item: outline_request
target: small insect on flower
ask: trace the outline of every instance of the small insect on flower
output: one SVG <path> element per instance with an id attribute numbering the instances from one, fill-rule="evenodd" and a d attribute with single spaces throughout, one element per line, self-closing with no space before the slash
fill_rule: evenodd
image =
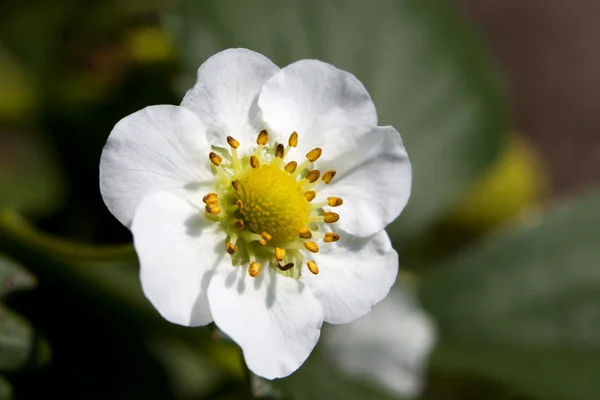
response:
<path id="1" fill-rule="evenodd" d="M 306 360 L 318 340 L 322 321 L 337 324 L 348 323 L 368 313 L 372 306 L 384 298 L 395 281 L 399 262 L 384 228 L 398 216 L 410 198 L 411 167 L 399 134 L 391 127 L 378 127 L 375 108 L 366 89 L 353 75 L 317 60 L 301 60 L 281 69 L 260 54 L 244 49 L 230 49 L 216 54 L 199 67 L 196 85 L 188 91 L 180 106 L 152 105 L 119 121 L 108 138 L 100 163 L 100 186 L 105 203 L 114 216 L 132 231 L 140 263 L 142 287 L 146 296 L 162 316 L 175 324 L 198 326 L 213 322 L 242 348 L 247 365 L 255 374 L 271 379 L 290 375 Z"/>

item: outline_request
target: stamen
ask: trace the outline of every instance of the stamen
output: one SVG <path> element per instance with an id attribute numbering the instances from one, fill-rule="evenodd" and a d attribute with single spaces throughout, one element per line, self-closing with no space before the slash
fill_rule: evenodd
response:
<path id="1" fill-rule="evenodd" d="M 241 164 L 240 159 L 237 152 L 237 148 L 238 148 L 240 144 L 236 139 L 231 136 L 227 136 L 227 140 L 228 144 L 232 147 L 231 152 L 233 169 L 237 172 L 241 172 Z"/>
<path id="2" fill-rule="evenodd" d="M 306 179 L 309 183 L 313 183 L 320 178 L 320 171 L 318 170 L 312 170 L 310 171 L 309 171 L 304 179 Z"/>
<path id="3" fill-rule="evenodd" d="M 259 145 L 266 145 L 268 142 L 268 134 L 267 130 L 263 130 L 265 129 L 261 130 L 257 138 L 257 139 L 256 143 Z"/>
<path id="4" fill-rule="evenodd" d="M 249 266 L 248 271 L 249 275 L 254 278 L 255 278 L 260 274 L 261 270 L 261 264 L 255 261 L 252 261 Z"/>
<path id="5" fill-rule="evenodd" d="M 296 170 L 296 172 L 292 175 L 295 177 L 299 174 L 306 168 L 310 165 L 310 161 L 307 159 L 301 164 L 300 164 Z"/>
<path id="6" fill-rule="evenodd" d="M 304 242 L 304 245 L 306 249 L 313 253 L 316 253 L 320 250 L 319 249 L 318 245 L 314 242 Z"/>
<path id="7" fill-rule="evenodd" d="M 337 213 L 331 212 L 324 212 L 323 214 L 324 222 L 329 223 L 334 223 L 338 221 L 339 220 L 339 216 Z"/>
<path id="8" fill-rule="evenodd" d="M 245 228 L 244 227 L 244 223 L 243 219 L 237 219 L 234 223 L 235 227 L 239 229 Z"/>
<path id="9" fill-rule="evenodd" d="M 297 147 L 298 141 L 298 133 L 294 131 L 290 136 L 288 142 L 289 146 L 293 147 Z"/>
<path id="10" fill-rule="evenodd" d="M 310 151 L 306 154 L 306 158 L 310 161 L 313 162 L 317 161 L 320 157 L 322 153 L 322 149 L 317 147 L 317 148 L 314 149 Z"/>
<path id="11" fill-rule="evenodd" d="M 305 227 L 299 231 L 299 237 L 305 239 L 309 239 L 312 237 L 312 233 L 310 229 L 311 228 Z"/>
<path id="12" fill-rule="evenodd" d="M 322 178 L 322 181 L 327 184 L 329 184 L 336 174 L 336 171 L 334 170 L 327 170 L 329 171 L 325 172 Z"/>
<path id="13" fill-rule="evenodd" d="M 296 161 L 292 161 L 285 165 L 284 170 L 289 173 L 291 174 L 291 173 L 295 172 L 295 171 L 297 167 L 297 163 Z"/>
<path id="14" fill-rule="evenodd" d="M 241 186 L 240 181 L 236 179 L 231 182 L 231 183 L 236 192 L 238 192 Z"/>
<path id="15" fill-rule="evenodd" d="M 242 208 L 243 210 L 243 203 L 241 199 L 238 199 L 236 202 L 236 207 L 241 210 Z"/>
<path id="16" fill-rule="evenodd" d="M 280 143 L 280 144 L 277 145 L 275 151 L 275 157 L 277 157 L 281 159 L 284 157 L 284 153 L 285 149 L 284 145 Z"/>
<path id="17" fill-rule="evenodd" d="M 304 196 L 308 202 L 311 202 L 315 197 L 316 196 L 316 192 L 311 190 L 304 192 Z"/>
<path id="18" fill-rule="evenodd" d="M 341 198 L 337 197 L 328 197 L 327 200 L 329 206 L 334 207 L 340 206 L 343 204 L 343 200 Z"/>
<path id="19" fill-rule="evenodd" d="M 231 136 L 227 136 L 227 141 L 230 146 L 235 149 L 237 149 L 238 148 L 240 144 L 236 139 Z"/>
<path id="20" fill-rule="evenodd" d="M 266 245 L 272 238 L 272 236 L 266 232 L 262 232 L 260 235 L 262 238 L 263 239 L 258 242 L 262 245 Z"/>
<path id="21" fill-rule="evenodd" d="M 294 263 L 290 263 L 286 264 L 283 266 L 278 263 L 277 266 L 281 271 L 286 271 L 294 267 Z"/>
<path id="22" fill-rule="evenodd" d="M 215 193 L 209 193 L 203 197 L 202 201 L 206 204 L 218 204 L 218 195 Z"/>
<path id="23" fill-rule="evenodd" d="M 320 272 L 319 271 L 317 264 L 313 261 L 309 261 L 307 264 L 307 266 L 309 270 L 312 274 L 316 275 Z"/>
<path id="24" fill-rule="evenodd" d="M 258 168 L 260 166 L 260 162 L 259 162 L 258 158 L 253 155 L 250 158 L 250 164 L 252 168 Z"/>
<path id="25" fill-rule="evenodd" d="M 276 259 L 281 262 L 284 258 L 286 254 L 286 250 L 278 247 L 276 247 L 274 253 Z"/>
<path id="26" fill-rule="evenodd" d="M 238 248 L 238 246 L 231 242 L 228 242 L 226 245 L 226 250 L 230 255 L 234 255 L 236 252 Z"/>
<path id="27" fill-rule="evenodd" d="M 218 167 L 221 163 L 222 161 L 222 157 L 213 152 L 210 152 L 209 154 L 209 158 L 212 163 L 216 166 Z"/>
<path id="28" fill-rule="evenodd" d="M 217 204 L 207 204 L 205 208 L 205 210 L 209 213 L 214 215 L 219 214 L 221 210 Z"/>
<path id="29" fill-rule="evenodd" d="M 330 243 L 331 242 L 335 242 L 339 240 L 340 238 L 341 237 L 337 234 L 332 232 L 326 232 L 323 241 L 326 242 Z"/>

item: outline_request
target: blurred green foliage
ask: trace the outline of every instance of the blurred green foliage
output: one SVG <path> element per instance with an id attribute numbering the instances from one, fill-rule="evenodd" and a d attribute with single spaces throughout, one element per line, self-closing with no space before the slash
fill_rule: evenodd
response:
<path id="1" fill-rule="evenodd" d="M 502 88 L 477 37 L 444 0 L 241 1 L 128 1 L 40 1 L 2 3 L 0 13 L 0 210 L 0 250 L 8 256 L 0 256 L 0 298 L 4 299 L 8 288 L 33 289 L 32 270 L 41 282 L 37 289 L 11 296 L 0 310 L 0 373 L 0 399 L 9 398 L 12 389 L 19 398 L 197 398 L 388 399 L 379 389 L 341 374 L 317 350 L 295 375 L 271 383 L 246 374 L 237 347 L 224 339 L 215 328 L 187 329 L 164 322 L 144 297 L 139 284 L 130 233 L 105 210 L 98 188 L 98 165 L 101 148 L 117 120 L 149 104 L 177 104 L 194 80 L 196 68 L 209 56 L 227 47 L 247 47 L 262 53 L 281 66 L 301 58 L 318 58 L 352 72 L 366 85 L 378 109 L 381 124 L 393 124 L 402 134 L 414 168 L 413 196 L 404 214 L 388 229 L 404 263 L 418 274 L 425 306 L 440 325 L 441 343 L 434 355 L 427 399 L 514 398 L 513 391 L 541 399 L 594 399 L 593 372 L 598 370 L 598 302 L 597 267 L 600 196 L 593 193 L 568 201 L 556 211 L 525 214 L 529 225 L 514 223 L 485 238 L 475 238 L 540 201 L 539 175 L 531 163 L 531 153 L 509 147 L 507 107 Z"/>
<path id="2" fill-rule="evenodd" d="M 475 247 L 431 270 L 422 280 L 422 297 L 425 307 L 436 316 L 442 339 L 439 350 L 434 359 L 434 366 L 480 374 L 503 381 L 526 393 L 550 399 L 595 399 L 598 386 L 597 380 L 600 369 L 600 280 L 598 234 L 600 223 L 600 192 L 596 190 L 584 194 L 547 215 L 532 215 L 523 224 L 509 227 L 485 239 Z"/>
<path id="3" fill-rule="evenodd" d="M 50 357 L 50 352 L 47 342 L 42 338 L 35 334 L 29 322 L 0 303 L 0 373 L 13 373 L 27 369 L 35 369 L 47 363 Z M 0 253 L 0 300 L 4 300 L 11 293 L 33 288 L 36 283 L 36 279 L 15 262 Z M 7 399 L 12 397 L 12 390 L 10 384 L 0 374 L 0 399 Z"/>

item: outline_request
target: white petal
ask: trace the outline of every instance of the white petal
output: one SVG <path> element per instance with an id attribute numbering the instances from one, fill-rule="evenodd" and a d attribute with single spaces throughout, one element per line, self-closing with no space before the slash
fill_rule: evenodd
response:
<path id="1" fill-rule="evenodd" d="M 342 370 L 356 378 L 376 383 L 392 395 L 416 397 L 423 389 L 423 374 L 427 358 L 435 342 L 435 331 L 433 321 L 421 308 L 413 294 L 405 288 L 391 291 L 387 298 L 377 305 L 369 315 L 351 324 L 328 327 L 322 338 L 322 348 L 326 355 Z"/>
<path id="2" fill-rule="evenodd" d="M 382 231 L 370 237 L 365 238 L 342 234 L 340 241 L 333 243 L 323 243 L 319 252 L 312 256 L 319 269 L 318 275 L 313 275 L 304 264 L 301 280 L 304 281 L 321 303 L 324 311 L 324 321 L 336 324 L 348 323 L 357 319 L 368 313 L 374 305 L 385 297 L 394 283 L 398 269 L 398 257 L 396 252 L 392 247 L 386 232 Z"/>
<path id="3" fill-rule="evenodd" d="M 369 236 L 383 229 L 396 218 L 404 208 L 410 196 L 412 175 L 410 162 L 399 134 L 391 127 L 376 127 L 355 126 L 326 133 L 322 141 L 323 154 L 314 167 L 324 172 L 331 169 L 336 170 L 337 174 L 329 185 L 323 184 L 316 189 L 318 196 L 317 201 L 330 196 L 337 196 L 344 200 L 343 205 L 332 210 L 340 215 L 338 226 L 343 230 L 357 236 Z"/>
<path id="4" fill-rule="evenodd" d="M 295 130 L 299 135 L 299 150 L 304 151 L 316 147 L 324 132 L 334 129 L 356 124 L 376 125 L 377 117 L 374 105 L 364 86 L 352 74 L 340 70 L 329 64 L 315 60 L 301 60 L 284 68 L 265 84 L 260 94 L 258 102 L 263 114 L 263 118 L 270 130 L 285 140 Z"/>
<path id="5" fill-rule="evenodd" d="M 321 306 L 309 289 L 301 282 L 274 272 L 272 268 L 263 266 L 263 270 L 257 278 L 252 278 L 248 275 L 246 267 L 231 268 L 215 275 L 210 284 L 208 293 L 211 312 L 218 327 L 229 336 L 242 348 L 248 368 L 254 373 L 268 379 L 285 377 L 295 371 L 308 357 L 318 340 L 323 318 Z"/>
<path id="6" fill-rule="evenodd" d="M 163 192 L 153 194 L 143 199 L 136 212 L 132 225 L 135 246 L 140 262 L 140 274 L 142 286 L 146 296 L 163 317 L 173 323 L 189 326 L 205 325 L 213 321 L 207 299 L 207 289 L 212 275 L 220 265 L 231 265 L 229 258 L 225 256 L 225 234 L 220 232 L 219 225 L 206 219 L 204 215 L 186 201 L 169 193 Z"/>
<path id="7" fill-rule="evenodd" d="M 100 165 L 100 187 L 104 201 L 109 209 L 120 222 L 129 227 L 136 208 L 142 198 L 149 194 L 161 191 L 168 191 L 184 197 L 197 194 L 199 188 L 197 184 L 214 179 L 209 167 L 208 155 L 210 148 L 200 120 L 193 112 L 179 106 L 160 105 L 145 108 L 124 118 L 116 124 L 110 135 L 102 153 Z"/>
<path id="8" fill-rule="evenodd" d="M 260 112 L 257 103 L 257 97 L 264 83 L 271 77 L 278 72 L 279 68 L 263 55 L 246 49 L 228 49 L 212 56 L 201 65 L 197 73 L 197 81 L 193 88 L 189 90 L 183 100 L 181 105 L 192 110 L 198 114 L 206 128 L 209 141 L 213 146 L 226 147 L 226 136 L 232 136 L 241 142 L 240 152 L 246 150 L 255 143 L 258 132 L 264 128 Z"/>

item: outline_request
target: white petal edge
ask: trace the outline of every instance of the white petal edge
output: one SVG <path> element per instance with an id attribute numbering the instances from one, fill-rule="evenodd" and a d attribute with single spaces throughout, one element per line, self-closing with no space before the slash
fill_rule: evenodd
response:
<path id="1" fill-rule="evenodd" d="M 355 76 L 326 63 L 315 60 L 301 60 L 284 67 L 281 71 L 266 82 L 259 96 L 258 104 L 263 114 L 263 118 L 270 130 L 282 141 L 286 142 L 290 134 L 295 130 L 299 135 L 298 152 L 302 154 L 314 147 L 318 147 L 324 133 L 333 129 L 356 124 L 377 125 L 377 116 L 375 107 L 365 87 Z"/>
<path id="2" fill-rule="evenodd" d="M 301 278 L 319 300 L 323 308 L 325 322 L 340 324 L 351 322 L 369 313 L 372 307 L 386 296 L 395 281 L 398 269 L 398 255 L 392 247 L 389 237 L 384 230 L 368 238 L 358 237 L 342 233 L 340 241 L 333 243 L 323 243 L 320 251 L 312 256 L 320 270 L 316 276 L 309 271 L 307 265 L 303 265 Z"/>
<path id="3" fill-rule="evenodd" d="M 323 316 L 321 306 L 308 287 L 299 281 L 282 275 L 263 265 L 263 270 L 257 278 L 250 277 L 247 272 L 247 267 L 238 267 L 223 271 L 213 277 L 208 290 L 208 297 L 211 311 L 217 326 L 241 347 L 248 367 L 252 372 L 267 379 L 281 378 L 289 375 L 300 367 L 307 358 L 319 339 Z"/>
<path id="4" fill-rule="evenodd" d="M 150 195 L 143 199 L 136 211 L 132 225 L 135 246 L 140 262 L 140 276 L 143 290 L 146 296 L 163 317 L 173 323 L 188 326 L 205 325 L 213 321 L 208 304 L 207 290 L 211 277 L 219 268 L 231 264 L 224 250 L 225 235 L 219 230 L 219 225 L 206 219 L 203 214 L 185 200 L 169 193 L 162 192 Z"/>
<path id="5" fill-rule="evenodd" d="M 410 162 L 400 136 L 393 127 L 352 126 L 324 134 L 322 143 L 323 155 L 314 165 L 323 173 L 328 170 L 336 170 L 337 174 L 329 185 L 322 184 L 315 189 L 318 196 L 316 201 L 324 200 L 329 196 L 336 196 L 344 199 L 344 205 L 329 210 L 340 214 L 338 225 L 342 230 L 357 236 L 369 236 L 383 229 L 390 223 L 397 218 L 408 202 L 411 193 L 412 171 Z"/>
<path id="6" fill-rule="evenodd" d="M 403 397 L 416 397 L 420 395 L 424 386 L 424 372 L 427 360 L 436 340 L 436 332 L 434 322 L 420 306 L 416 297 L 408 287 L 400 287 L 392 290 L 385 300 L 375 306 L 372 312 L 363 318 L 350 324 L 327 327 L 322 338 L 322 352 L 343 371 L 355 378 L 374 383 L 390 394 Z"/>
<path id="7" fill-rule="evenodd" d="M 199 185 L 213 179 L 208 160 L 210 149 L 201 121 L 193 112 L 182 107 L 167 105 L 158 105 L 147 107 L 124 118 L 117 123 L 111 133 L 103 150 L 100 163 L 100 187 L 104 202 L 113 215 L 128 228 L 141 198 L 156 192 L 167 191 L 183 197 L 197 195 Z"/>
<path id="8" fill-rule="evenodd" d="M 264 128 L 262 121 L 260 110 L 257 105 L 258 94 L 266 81 L 274 75 L 279 72 L 279 68 L 266 57 L 258 53 L 245 49 L 227 49 L 212 56 L 201 65 L 197 73 L 197 80 L 193 88 L 189 90 L 182 101 L 181 105 L 194 111 L 199 116 L 206 128 L 209 142 L 214 146 L 227 147 L 226 137 L 231 136 L 237 139 L 241 144 L 240 151 L 244 152 L 254 145 L 259 131 Z"/>

